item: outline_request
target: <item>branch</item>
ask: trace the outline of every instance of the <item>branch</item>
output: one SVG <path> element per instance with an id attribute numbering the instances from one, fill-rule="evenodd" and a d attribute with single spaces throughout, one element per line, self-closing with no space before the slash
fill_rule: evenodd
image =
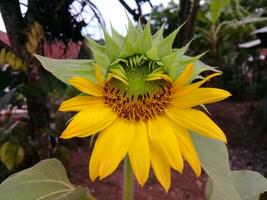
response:
<path id="1" fill-rule="evenodd" d="M 19 0 L 1 0 L 0 3 L 0 10 L 9 38 L 11 45 L 11 47 L 13 51 L 16 55 L 21 56 L 21 48 L 20 50 L 21 42 L 21 37 L 20 39 L 21 34 L 21 30 L 23 30 L 24 26 L 23 20 L 19 5 Z"/>
<path id="2" fill-rule="evenodd" d="M 136 13 L 136 9 L 132 9 L 124 0 L 119 0 L 119 1 L 124 7 L 133 17 L 136 22 L 137 20 L 138 22 L 139 18 L 142 24 L 146 24 L 147 22 L 147 21 L 144 17 L 143 15 L 142 17 L 142 12 L 140 4 L 136 1 L 136 2 L 138 9 L 138 13 Z"/>
<path id="3" fill-rule="evenodd" d="M 186 22 L 182 28 L 178 36 L 179 36 L 178 41 L 179 39 L 179 46 L 183 46 L 191 40 L 193 36 L 194 31 L 194 27 L 197 15 L 197 13 L 200 7 L 199 4 L 200 0 L 193 0 L 193 2 L 186 0 L 182 0 L 180 1 L 180 5 L 179 18 L 180 24 L 184 23 L 186 20 Z"/>

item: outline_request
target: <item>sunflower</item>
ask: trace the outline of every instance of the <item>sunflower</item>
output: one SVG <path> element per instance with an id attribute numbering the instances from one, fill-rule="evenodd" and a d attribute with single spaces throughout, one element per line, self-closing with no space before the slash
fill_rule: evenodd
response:
<path id="1" fill-rule="evenodd" d="M 226 142 L 226 138 L 222 130 L 200 109 L 194 107 L 220 101 L 230 96 L 230 93 L 224 90 L 215 88 L 201 87 L 205 82 L 221 73 L 214 73 L 198 81 L 192 82 L 196 78 L 200 78 L 199 73 L 208 69 L 215 70 L 210 67 L 199 67 L 198 57 L 188 57 L 184 55 L 186 48 L 178 49 L 172 49 L 172 43 L 178 30 L 175 31 L 166 38 L 162 37 L 162 29 L 152 36 L 149 22 L 143 30 L 139 24 L 136 30 L 130 22 L 127 37 L 123 37 L 113 30 L 113 37 L 105 33 L 106 45 L 102 46 L 90 40 L 89 43 L 95 58 L 95 79 L 78 76 L 70 78 L 68 82 L 83 94 L 62 102 L 59 111 L 73 111 L 78 112 L 72 119 L 60 137 L 66 139 L 77 137 L 87 137 L 99 133 L 95 143 L 89 164 L 89 175 L 92 181 L 105 178 L 113 172 L 124 158 L 128 156 L 134 174 L 139 184 L 143 186 L 148 178 L 151 167 L 156 177 L 167 192 L 171 183 L 170 169 L 174 169 L 182 174 L 185 159 L 197 176 L 201 175 L 201 164 L 191 138 L 189 131 L 195 132 L 207 137 Z"/>

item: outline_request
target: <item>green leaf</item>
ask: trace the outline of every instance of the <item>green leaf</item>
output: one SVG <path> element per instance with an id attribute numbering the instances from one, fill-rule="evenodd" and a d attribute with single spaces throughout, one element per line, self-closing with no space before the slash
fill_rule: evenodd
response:
<path id="1" fill-rule="evenodd" d="M 8 105 L 13 97 L 14 97 L 16 90 L 17 89 L 13 89 L 11 90 L 3 95 L 4 96 L 0 97 L 0 111 Z"/>
<path id="2" fill-rule="evenodd" d="M 79 76 L 77 77 L 82 77 L 95 81 L 95 67 L 92 60 L 71 60 L 69 59 L 63 60 L 49 58 L 38 55 L 35 55 L 36 57 L 41 63 L 46 70 L 50 72 L 60 80 L 65 83 L 69 85 L 68 80 L 72 77 Z M 101 65 L 99 66 L 102 72 L 105 71 L 103 72 L 107 71 Z"/>
<path id="3" fill-rule="evenodd" d="M 266 190 L 267 192 L 267 179 L 257 172 L 249 170 L 239 170 L 237 171 L 231 171 L 231 174 L 233 179 L 234 185 L 239 194 L 241 199 L 244 200 L 258 200 L 260 196 L 260 194 L 265 192 Z M 206 187 L 205 195 L 207 199 L 211 200 L 224 199 L 219 196 L 223 195 L 220 192 L 220 191 L 216 185 L 215 186 L 213 182 L 209 177 Z"/>
<path id="4" fill-rule="evenodd" d="M 75 188 L 69 181 L 67 177 L 66 172 L 62 164 L 56 159 L 48 159 L 40 162 L 34 166 L 28 169 L 19 172 L 11 176 L 4 181 L 0 185 L 0 199 L 3 200 L 41 200 L 79 200 L 94 199 L 89 197 L 87 189 L 79 187 Z"/>
<path id="5" fill-rule="evenodd" d="M 240 170 L 238 171 L 232 171 L 232 175 L 234 182 L 234 184 L 236 188 L 239 193 L 242 200 L 247 200 L 258 199 L 259 195 L 267 191 L 267 179 L 257 172 L 249 170 Z"/>
<path id="6" fill-rule="evenodd" d="M 212 23 L 215 23 L 218 19 L 220 17 L 221 13 L 224 9 L 230 2 L 229 0 L 211 0 L 210 9 L 211 19 Z"/>
<path id="7" fill-rule="evenodd" d="M 210 197 L 207 199 L 214 200 L 240 200 L 240 196 L 235 188 L 233 180 L 229 166 L 229 161 L 228 154 L 226 146 L 223 142 L 207 138 L 195 133 L 191 133 L 193 141 L 195 146 L 203 168 L 208 175 L 211 180 L 213 184 L 213 190 L 216 186 L 216 193 L 212 192 Z"/>
<path id="8" fill-rule="evenodd" d="M 1 146 L 0 157 L 2 162 L 6 165 L 7 169 L 11 171 L 13 168 L 15 164 L 19 164 L 23 160 L 24 156 L 24 149 L 20 146 L 9 141 L 7 141 Z"/>

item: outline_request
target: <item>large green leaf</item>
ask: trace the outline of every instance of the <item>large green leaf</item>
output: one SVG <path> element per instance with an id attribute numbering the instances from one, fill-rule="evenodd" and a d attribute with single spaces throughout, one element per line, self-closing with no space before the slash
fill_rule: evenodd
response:
<path id="1" fill-rule="evenodd" d="M 210 6 L 210 10 L 211 18 L 212 23 L 215 23 L 218 19 L 219 18 L 221 13 L 224 9 L 226 5 L 230 3 L 230 1 L 228 0 L 211 0 Z"/>
<path id="2" fill-rule="evenodd" d="M 213 200 L 240 200 L 240 196 L 235 188 L 233 180 L 229 166 L 229 161 L 228 154 L 226 146 L 223 142 L 207 138 L 194 133 L 193 132 L 192 137 L 195 146 L 203 168 L 208 175 L 211 180 L 213 184 L 212 183 L 213 188 L 210 189 L 210 196 L 208 196 L 208 199 Z M 214 192 L 214 187 L 216 187 L 216 192 Z"/>
<path id="3" fill-rule="evenodd" d="M 234 184 L 236 188 L 239 193 L 242 200 L 250 200 L 255 199 L 253 200 L 258 200 L 259 195 L 267 191 L 267 179 L 257 172 L 249 170 L 240 170 L 238 171 L 232 171 L 232 175 L 234 182 Z"/>
<path id="4" fill-rule="evenodd" d="M 19 172 L 11 176 L 4 181 L 0 185 L 0 200 L 56 200 L 88 200 L 93 198 L 88 196 L 88 189 L 80 187 L 75 188 L 69 181 L 67 177 L 66 172 L 62 164 L 58 160 L 54 159 L 48 159 L 40 162 L 34 166 L 28 169 Z"/>
<path id="5" fill-rule="evenodd" d="M 89 60 L 77 60 L 79 59 L 73 60 L 69 59 L 63 60 L 49 58 L 38 55 L 35 55 L 36 57 L 41 63 L 46 70 L 50 72 L 60 80 L 65 83 L 69 85 L 68 80 L 72 77 L 77 76 L 82 77 L 95 81 L 95 66 L 93 65 L 93 61 Z M 101 66 L 99 66 L 102 72 L 105 71 Z"/>
<path id="6" fill-rule="evenodd" d="M 267 179 L 257 172 L 249 170 L 240 170 L 236 171 L 231 171 L 231 174 L 233 179 L 234 185 L 239 194 L 241 199 L 244 200 L 258 200 L 261 194 L 267 191 Z M 209 177 L 206 187 L 206 198 L 210 200 L 211 200 L 224 199 L 219 197 L 223 194 L 221 194 L 220 191 L 216 185 L 215 186 L 213 182 Z"/>

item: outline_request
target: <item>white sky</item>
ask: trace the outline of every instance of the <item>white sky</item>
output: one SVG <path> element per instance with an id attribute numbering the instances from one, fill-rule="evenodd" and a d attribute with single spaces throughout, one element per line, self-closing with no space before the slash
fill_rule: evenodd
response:
<path id="1" fill-rule="evenodd" d="M 110 31 L 110 22 L 111 22 L 114 28 L 120 33 L 124 35 L 126 33 L 126 29 L 127 19 L 124 7 L 122 6 L 118 0 L 92 0 L 92 1 L 97 7 L 100 11 L 103 16 L 104 20 L 105 21 L 107 30 Z M 90 26 L 92 27 L 85 29 L 87 30 L 83 30 L 83 34 L 89 33 L 93 38 L 98 39 L 102 37 L 102 33 L 99 28 L 100 27 L 94 27 Z M 162 3 L 166 7 L 169 1 L 170 3 L 170 0 L 151 0 L 152 5 L 158 5 Z M 143 13 L 145 14 L 150 13 L 151 9 L 148 3 L 147 3 L 143 5 Z M 134 0 L 126 0 L 127 4 L 133 9 L 136 5 Z M 1 15 L 0 18 L 0 30 L 6 32 L 6 31 Z M 26 0 L 21 0 L 19 1 L 25 3 L 28 1 Z M 25 7 L 22 7 L 22 12 L 25 12 Z M 173 1 L 178 2 L 178 0 Z M 128 15 L 131 17 L 130 13 Z"/>

